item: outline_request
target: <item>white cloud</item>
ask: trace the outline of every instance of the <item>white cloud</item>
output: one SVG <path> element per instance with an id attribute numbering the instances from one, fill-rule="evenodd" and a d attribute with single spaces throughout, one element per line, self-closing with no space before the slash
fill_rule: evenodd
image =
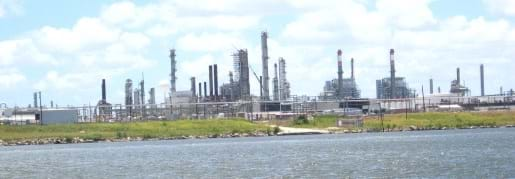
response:
<path id="1" fill-rule="evenodd" d="M 99 46 L 115 42 L 119 37 L 121 33 L 118 29 L 109 27 L 97 18 L 82 18 L 71 28 L 57 28 L 49 26 L 45 26 L 35 33 L 35 37 L 40 46 L 51 51 L 60 53 L 64 52 L 68 53 L 72 53 L 89 48 L 95 48 Z"/>
<path id="2" fill-rule="evenodd" d="M 247 46 L 247 44 L 242 36 L 238 34 L 216 33 L 204 33 L 198 34 L 190 33 L 178 39 L 177 42 L 178 49 L 183 50 L 200 52 L 225 51 L 233 51 L 237 47 Z"/>
<path id="3" fill-rule="evenodd" d="M 431 1 L 429 0 L 378 0 L 376 4 L 377 11 L 384 16 L 389 20 L 391 24 L 403 28 L 419 28 L 427 25 L 431 25 L 436 23 L 436 19 L 433 17 L 432 12 L 428 6 Z"/>
<path id="4" fill-rule="evenodd" d="M 59 63 L 52 55 L 46 54 L 39 49 L 39 48 L 34 45 L 33 41 L 29 38 L 24 38 L 20 39 L 3 41 L 0 41 L 0 66 L 10 66 L 16 64 L 26 64 L 26 66 L 30 66 L 32 64 L 43 64 L 56 66 Z"/>
<path id="5" fill-rule="evenodd" d="M 26 80 L 26 77 L 22 74 L 16 69 L 10 68 L 0 68 L 0 89 L 5 89 L 18 87 L 17 85 L 22 82 Z"/>
<path id="6" fill-rule="evenodd" d="M 23 9 L 20 1 L 18 0 L 0 0 L 0 18 L 10 14 L 18 15 L 23 13 Z"/>
<path id="7" fill-rule="evenodd" d="M 485 3 L 491 12 L 496 13 L 513 16 L 515 15 L 515 1 L 511 0 L 483 0 L 483 3 Z"/>
<path id="8" fill-rule="evenodd" d="M 432 75 L 444 91 L 454 76 L 454 68 L 461 66 L 464 72 L 463 79 L 474 82 L 476 66 L 482 63 L 500 73 L 508 73 L 513 66 L 512 61 L 515 54 L 511 49 L 515 44 L 515 27 L 510 19 L 473 18 L 462 16 L 436 18 L 430 8 L 431 0 L 412 1 L 408 0 L 377 1 L 357 0 L 330 0 L 324 1 L 304 0 L 280 1 L 195 0 L 191 1 L 161 1 L 140 5 L 128 1 L 114 3 L 103 8 L 99 16 L 79 18 L 72 27 L 45 26 L 17 39 L 0 41 L 0 68 L 20 67 L 24 64 L 36 64 L 44 67 L 43 77 L 28 73 L 30 69 L 20 69 L 17 73 L 36 83 L 35 88 L 40 89 L 64 91 L 72 89 L 90 89 L 98 83 L 99 78 L 112 78 L 120 81 L 115 88 L 122 88 L 122 80 L 144 71 L 159 71 L 150 81 L 166 90 L 168 80 L 163 80 L 169 73 L 167 50 L 176 46 L 178 63 L 178 89 L 189 89 L 189 78 L 194 75 L 199 82 L 207 79 L 207 65 L 218 63 L 220 84 L 228 80 L 227 74 L 232 68 L 232 52 L 237 48 L 249 49 L 249 63 L 259 75 L 261 68 L 261 53 L 259 41 L 259 29 L 264 27 L 270 31 L 269 48 L 269 74 L 273 75 L 273 63 L 280 57 L 285 57 L 287 64 L 288 76 L 295 94 L 318 95 L 325 81 L 336 77 L 336 50 L 340 48 L 344 50 L 344 77 L 349 75 L 349 58 L 356 58 L 356 77 L 365 97 L 375 97 L 375 80 L 389 75 L 388 51 L 391 47 L 396 49 L 398 76 L 406 76 L 413 87 L 418 87 Z M 489 81 L 491 86 L 515 80 L 507 74 Z M 257 83 L 252 75 L 251 86 L 254 94 L 259 94 Z M 162 79 L 159 83 L 154 79 Z"/>

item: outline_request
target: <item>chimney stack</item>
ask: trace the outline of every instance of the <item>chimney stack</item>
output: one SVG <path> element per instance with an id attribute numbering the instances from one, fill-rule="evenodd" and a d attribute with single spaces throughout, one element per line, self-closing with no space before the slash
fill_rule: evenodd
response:
<path id="1" fill-rule="evenodd" d="M 202 96 L 202 84 L 200 81 L 198 84 L 198 88 L 199 98 L 203 97 Z"/>
<path id="2" fill-rule="evenodd" d="M 207 82 L 204 81 L 204 98 L 208 99 L 207 98 L 208 96 L 207 89 Z"/>
<path id="3" fill-rule="evenodd" d="M 351 78 L 354 82 L 355 77 L 354 74 L 354 60 L 355 59 L 351 58 Z"/>
<path id="4" fill-rule="evenodd" d="M 456 69 L 457 77 L 457 82 L 458 86 L 459 86 L 461 82 L 460 75 L 460 68 L 458 68 Z"/>
<path id="5" fill-rule="evenodd" d="M 338 93 L 337 93 L 339 98 L 343 98 L 343 76 L 342 59 L 342 52 L 340 48 L 337 52 L 337 56 L 338 74 Z"/>
<path id="6" fill-rule="evenodd" d="M 433 80 L 431 77 L 430 82 L 430 94 L 433 94 Z"/>
<path id="7" fill-rule="evenodd" d="M 192 97 L 198 96 L 196 94 L 196 81 L 195 77 L 191 77 L 190 81 L 191 79 L 191 89 L 190 89 L 192 93 Z"/>
<path id="8" fill-rule="evenodd" d="M 176 63 L 175 56 L 176 58 L 175 49 L 170 49 L 171 68 L 171 80 L 170 82 L 171 86 L 170 93 L 175 93 L 176 91 Z"/>
<path id="9" fill-rule="evenodd" d="M 33 104 L 34 108 L 37 108 L 38 106 L 38 93 L 36 92 L 35 91 L 33 95 L 34 105 Z"/>
<path id="10" fill-rule="evenodd" d="M 101 88 L 102 92 L 101 90 L 102 94 L 102 102 L 105 103 L 106 103 L 106 84 L 105 79 L 102 79 L 102 83 Z"/>
<path id="11" fill-rule="evenodd" d="M 484 85 L 484 67 L 482 63 L 480 66 L 480 81 L 481 85 L 480 83 L 481 87 L 481 96 L 485 96 Z"/>
<path id="12" fill-rule="evenodd" d="M 212 98 L 213 98 L 213 69 L 212 65 L 209 65 L 209 97 Z"/>
<path id="13" fill-rule="evenodd" d="M 269 100 L 269 84 L 268 65 L 268 58 L 269 60 L 268 53 L 268 49 L 267 40 L 268 36 L 267 32 L 262 32 L 261 36 L 261 40 L 262 60 L 262 76 L 263 80 L 261 81 L 262 85 L 263 94 L 261 95 L 261 99 L 264 100 Z"/>
<path id="14" fill-rule="evenodd" d="M 217 64 L 212 65 L 214 66 L 213 74 L 214 78 L 214 96 L 215 100 L 218 100 L 218 95 L 219 97 L 218 90 L 218 75 Z"/>
<path id="15" fill-rule="evenodd" d="M 395 86 L 396 82 L 395 69 L 394 52 L 394 49 L 390 49 L 390 65 L 391 71 L 390 69 L 391 74 L 390 83 L 391 83 L 390 88 L 390 98 L 393 99 L 397 98 L 396 93 L 396 89 L 395 91 L 396 85 Z"/>

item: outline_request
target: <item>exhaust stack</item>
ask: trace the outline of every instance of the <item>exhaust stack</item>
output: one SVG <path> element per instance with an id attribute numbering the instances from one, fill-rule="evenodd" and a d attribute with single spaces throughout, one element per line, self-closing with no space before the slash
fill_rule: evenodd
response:
<path id="1" fill-rule="evenodd" d="M 102 79 L 102 83 L 101 87 L 102 93 L 102 102 L 105 103 L 106 103 L 106 84 L 105 79 Z"/>
<path id="2" fill-rule="evenodd" d="M 391 74 L 390 83 L 391 83 L 390 88 L 390 98 L 393 99 L 397 98 L 396 93 L 395 87 L 396 88 L 395 82 L 396 80 L 395 71 L 396 73 L 395 68 L 394 53 L 394 49 L 390 49 L 390 65 L 391 71 L 390 69 Z"/>
<path id="3" fill-rule="evenodd" d="M 338 75 L 338 93 L 337 93 L 339 98 L 343 98 L 343 77 L 342 60 L 342 52 L 340 49 L 337 51 L 337 55 Z"/>
<path id="4" fill-rule="evenodd" d="M 218 75 L 217 64 L 212 65 L 214 66 L 213 74 L 214 78 L 214 96 L 215 100 L 218 100 L 219 93 L 218 92 Z"/>
<path id="5" fill-rule="evenodd" d="M 481 96 L 485 96 L 484 83 L 484 67 L 482 63 L 480 66 L 480 81 L 481 85 L 480 83 L 481 87 Z"/>

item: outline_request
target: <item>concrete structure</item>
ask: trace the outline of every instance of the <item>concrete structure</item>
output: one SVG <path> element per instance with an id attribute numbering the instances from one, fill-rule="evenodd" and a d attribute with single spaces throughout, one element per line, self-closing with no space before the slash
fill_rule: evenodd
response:
<path id="1" fill-rule="evenodd" d="M 51 124 L 60 124 L 73 123 L 77 123 L 78 121 L 78 111 L 75 109 L 45 109 L 47 110 L 43 110 L 43 118 L 42 122 L 44 125 Z"/>
<path id="2" fill-rule="evenodd" d="M 235 53 L 233 55 L 235 63 L 235 70 L 236 74 L 238 74 L 236 79 L 234 80 L 238 81 L 238 91 L 234 94 L 238 95 L 236 99 L 246 100 L 250 100 L 250 89 L 249 74 L 250 76 L 248 61 L 248 51 L 245 49 L 240 49 Z"/>
<path id="3" fill-rule="evenodd" d="M 44 125 L 53 124 L 77 123 L 79 118 L 77 109 L 42 109 L 42 115 L 43 113 L 42 123 L 40 121 L 41 111 L 38 109 L 5 109 L 0 116 L 0 121 L 5 124 L 44 124 Z"/>
<path id="4" fill-rule="evenodd" d="M 394 49 L 390 49 L 390 77 L 385 78 L 377 80 L 376 81 L 376 98 L 379 99 L 397 99 L 401 98 L 414 97 L 415 95 L 412 89 L 410 89 L 404 77 L 396 77 L 396 73 L 394 56 Z"/>
<path id="5" fill-rule="evenodd" d="M 352 98 L 356 99 L 361 97 L 361 92 L 358 88 L 358 85 L 356 84 L 354 72 L 354 58 L 351 58 L 350 64 L 351 66 L 351 71 L 350 78 L 343 78 L 343 76 L 341 80 L 339 75 L 337 80 L 335 79 L 331 80 L 324 83 L 323 91 L 320 95 L 320 98 L 326 100 L 330 100 L 348 98 Z M 341 56 L 339 54 L 339 60 L 341 60 Z M 340 70 L 339 67 L 338 70 Z M 342 51 L 337 51 L 340 52 Z"/>
<path id="6" fill-rule="evenodd" d="M 451 86 L 450 91 L 451 94 L 457 94 L 459 96 L 469 96 L 470 94 L 470 90 L 466 87 L 462 85 L 461 86 L 460 77 L 460 68 L 457 68 L 456 71 L 457 78 L 451 82 Z"/>
<path id="7" fill-rule="evenodd" d="M 391 96 L 395 96 L 397 98 L 403 98 L 414 97 L 414 94 L 412 89 L 410 89 L 404 77 L 396 77 L 396 79 L 393 86 L 394 86 L 395 90 L 391 90 L 392 86 L 391 78 L 385 78 L 378 80 L 376 80 L 376 98 L 379 99 L 391 99 Z M 396 93 L 394 95 L 390 94 L 392 91 Z"/>

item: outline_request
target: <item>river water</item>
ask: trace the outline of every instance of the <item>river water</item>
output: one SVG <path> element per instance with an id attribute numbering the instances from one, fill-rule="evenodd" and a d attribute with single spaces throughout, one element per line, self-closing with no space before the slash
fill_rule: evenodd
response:
<path id="1" fill-rule="evenodd" d="M 515 177 L 515 128 L 483 129 L 407 132 L 296 136 L 285 136 L 253 138 L 211 139 L 106 143 L 74 144 L 29 146 L 0 147 L 0 178 L 393 178 L 511 178 Z"/>

